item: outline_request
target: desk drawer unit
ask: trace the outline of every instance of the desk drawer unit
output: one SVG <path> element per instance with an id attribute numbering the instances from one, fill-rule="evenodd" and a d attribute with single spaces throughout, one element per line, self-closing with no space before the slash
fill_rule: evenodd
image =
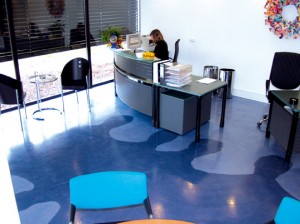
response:
<path id="1" fill-rule="evenodd" d="M 285 150 L 287 149 L 290 132 L 292 121 L 292 113 L 279 105 L 278 103 L 274 101 L 273 104 L 272 112 L 272 116 L 270 126 L 270 132 L 273 137 L 282 145 Z M 298 125 L 297 128 L 296 133 L 293 150 L 293 153 L 300 153 L 300 130 L 299 125 L 300 127 L 300 121 L 298 121 Z"/>
<path id="2" fill-rule="evenodd" d="M 176 133 L 182 135 L 196 128 L 196 119 L 197 101 L 197 97 L 189 94 L 171 90 L 166 91 L 160 94 L 160 127 Z M 212 93 L 202 97 L 201 120 L 201 124 L 205 123 L 210 119 L 211 107 L 211 103 Z"/>

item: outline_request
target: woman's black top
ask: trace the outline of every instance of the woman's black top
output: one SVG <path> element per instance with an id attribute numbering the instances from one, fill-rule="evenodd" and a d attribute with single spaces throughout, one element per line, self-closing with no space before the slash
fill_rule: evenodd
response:
<path id="1" fill-rule="evenodd" d="M 154 50 L 155 56 L 156 57 L 162 59 L 160 60 L 165 60 L 169 59 L 168 45 L 167 45 L 166 41 L 162 40 L 161 40 L 157 42 Z"/>

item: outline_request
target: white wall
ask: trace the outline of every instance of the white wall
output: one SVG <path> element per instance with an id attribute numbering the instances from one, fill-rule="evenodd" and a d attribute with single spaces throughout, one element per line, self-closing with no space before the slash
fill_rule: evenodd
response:
<path id="1" fill-rule="evenodd" d="M 262 0 L 187 0 L 183 1 L 177 0 L 141 0 L 141 33 L 145 34 L 156 28 L 160 29 L 169 45 L 170 54 L 174 54 L 174 43 L 180 37 L 180 50 L 178 61 L 182 63 L 189 63 L 193 65 L 193 70 L 194 74 L 202 76 L 204 65 L 215 65 L 221 68 L 230 68 L 235 69 L 232 90 L 233 95 L 260 101 L 266 102 L 265 93 L 265 81 L 269 76 L 274 53 L 278 51 L 284 51 L 299 52 L 299 39 L 280 39 L 270 32 L 268 26 L 265 25 L 264 8 L 266 1 Z M 191 39 L 196 41 L 191 43 Z"/>

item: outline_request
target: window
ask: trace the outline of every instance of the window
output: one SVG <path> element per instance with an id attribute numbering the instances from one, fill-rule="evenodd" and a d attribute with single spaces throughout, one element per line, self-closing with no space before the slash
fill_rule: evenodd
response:
<path id="1" fill-rule="evenodd" d="M 84 18 L 84 0 L 25 0 L 23 1 L 12 1 L 13 15 L 17 48 L 19 58 L 27 57 L 72 49 L 80 47 L 85 47 Z M 139 32 L 139 9 L 138 11 L 139 0 L 89 0 L 90 22 L 91 45 L 102 44 L 99 34 L 103 29 L 114 26 L 122 27 L 122 34 Z M 0 0 L 1 7 L 0 22 L 0 61 L 7 60 L 11 60 L 11 58 L 6 56 L 10 55 L 10 45 L 5 8 L 5 0 Z"/>
<path id="2" fill-rule="evenodd" d="M 14 77 L 14 66 L 11 55 L 10 37 L 9 34 L 5 2 L 11 2 L 13 11 L 13 18 L 16 44 L 19 62 L 19 68 L 24 87 L 27 91 L 27 100 L 31 101 L 35 101 L 35 93 L 34 86 L 28 82 L 28 76 L 33 75 L 34 72 L 49 72 L 53 74 L 59 75 L 64 64 L 73 57 L 86 57 L 84 27 L 84 11 L 85 0 L 20 0 L 16 1 L 4 0 L 0 0 L 0 68 L 3 74 Z M 122 28 L 122 34 L 139 32 L 139 0 L 89 0 L 89 18 L 91 43 L 92 59 L 93 84 L 113 79 L 112 64 L 112 58 L 113 54 L 109 52 L 102 53 L 106 43 L 102 43 L 99 35 L 102 30 L 112 26 L 117 26 Z M 60 93 L 60 87 L 59 80 L 50 87 L 45 89 L 41 97 L 46 98 Z M 110 54 L 108 58 L 106 54 Z"/>

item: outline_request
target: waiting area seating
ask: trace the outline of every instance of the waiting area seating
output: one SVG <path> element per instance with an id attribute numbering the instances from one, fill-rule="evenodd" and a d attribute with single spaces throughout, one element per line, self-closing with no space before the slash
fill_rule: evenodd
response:
<path id="1" fill-rule="evenodd" d="M 149 218 L 152 218 L 153 216 L 147 189 L 147 178 L 145 173 L 125 171 L 109 171 L 105 172 L 101 172 L 83 175 L 75 177 L 70 180 L 70 201 L 71 205 L 70 210 L 70 224 L 74 223 L 76 209 L 113 209 L 131 206 L 144 205 L 146 209 Z M 121 223 L 119 221 L 112 223 Z"/>
<path id="2" fill-rule="evenodd" d="M 65 107 L 63 95 L 63 90 L 74 90 L 76 94 L 77 99 L 77 103 L 79 103 L 77 91 L 82 90 L 86 90 L 88 104 L 89 106 L 89 112 L 90 110 L 90 101 L 89 94 L 90 82 L 89 78 L 90 68 L 89 62 L 87 59 L 81 58 L 75 58 L 71 60 L 65 65 L 61 74 L 61 94 L 63 106 L 63 111 L 65 111 Z"/>
<path id="3" fill-rule="evenodd" d="M 289 197 L 284 197 L 281 202 L 275 216 L 274 220 L 271 221 L 265 224 L 299 224 L 300 222 L 300 201 L 294 199 Z"/>
<path id="4" fill-rule="evenodd" d="M 5 75 L 1 74 L 0 75 L 0 115 L 1 113 L 1 104 L 6 104 L 11 105 L 15 104 L 18 106 L 20 122 L 22 131 L 23 131 L 23 125 L 21 113 L 20 108 L 20 104 L 23 104 L 24 109 L 26 118 L 27 118 L 26 106 L 25 101 L 26 95 L 24 91 L 23 93 L 23 89 L 22 82 Z"/>

